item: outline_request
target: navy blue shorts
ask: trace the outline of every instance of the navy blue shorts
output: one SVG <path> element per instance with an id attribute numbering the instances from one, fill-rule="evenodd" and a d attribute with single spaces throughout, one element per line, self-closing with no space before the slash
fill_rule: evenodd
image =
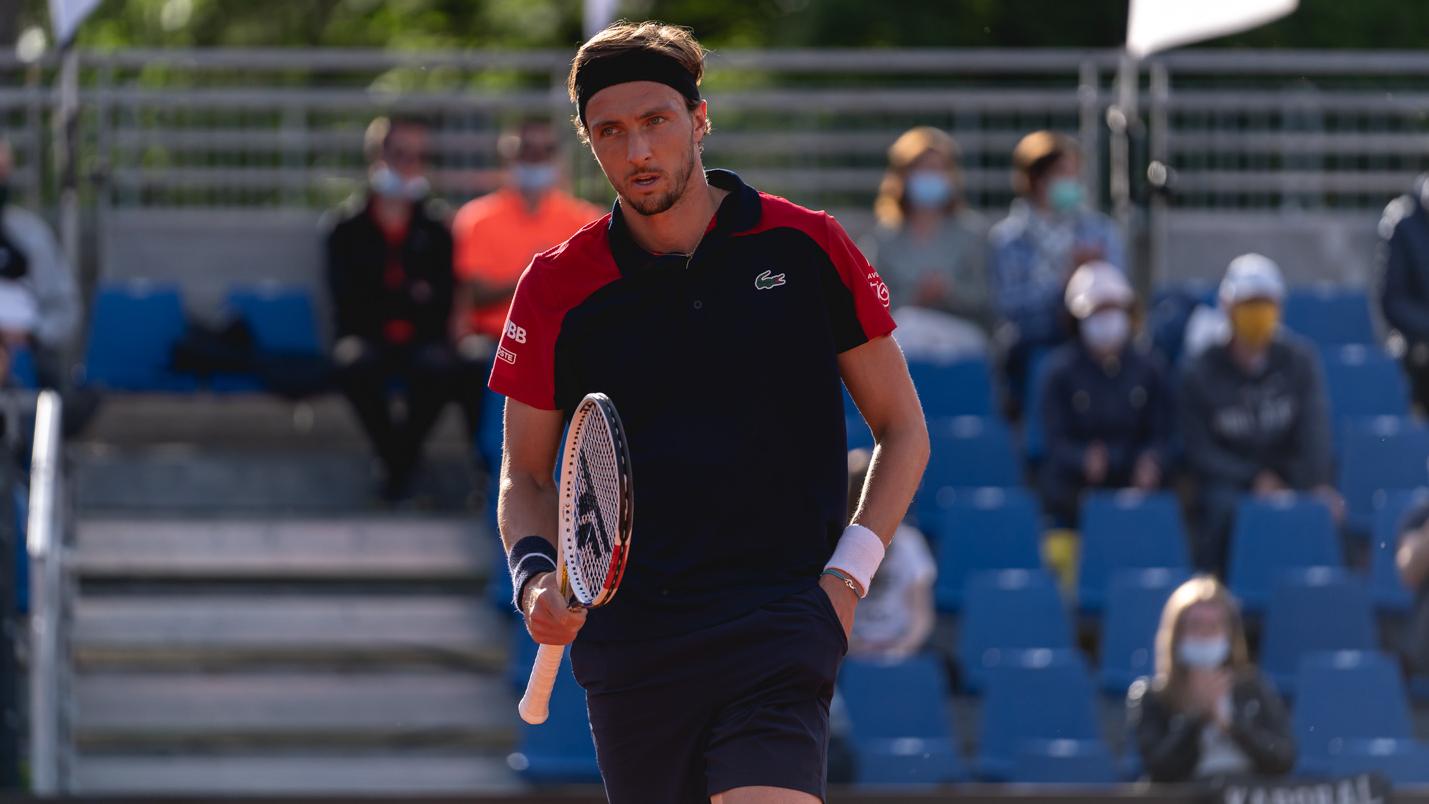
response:
<path id="1" fill-rule="evenodd" d="M 586 692 L 591 724 L 607 798 L 614 804 L 667 804 L 707 802 L 712 795 L 744 786 L 771 786 L 804 791 L 823 800 L 825 793 L 830 704 L 838 668 L 848 647 L 845 634 L 826 592 L 816 585 L 729 622 L 674 637 L 634 642 L 597 642 L 577 640 L 571 652 L 573 672 Z"/>

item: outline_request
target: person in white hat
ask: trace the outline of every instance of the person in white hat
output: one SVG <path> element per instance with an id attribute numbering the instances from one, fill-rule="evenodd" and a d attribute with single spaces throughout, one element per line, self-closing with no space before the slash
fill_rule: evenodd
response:
<path id="1" fill-rule="evenodd" d="M 1082 494 L 1089 489 L 1133 487 L 1149 491 L 1161 487 L 1166 479 L 1168 446 L 1173 421 L 1171 393 L 1159 360 L 1136 344 L 1133 337 L 1134 293 L 1121 271 L 1107 262 L 1095 261 L 1080 266 L 1070 277 L 1065 293 L 1065 305 L 1075 324 L 1077 339 L 1053 352 L 1046 369 L 1040 414 L 1046 438 L 1046 454 L 1040 477 L 1044 507 L 1060 527 L 1075 527 Z"/>
<path id="2" fill-rule="evenodd" d="M 1278 265 L 1266 257 L 1252 252 L 1230 262 L 1218 294 L 1231 328 L 1228 341 L 1207 348 L 1187 365 L 1179 404 L 1186 459 L 1197 486 L 1197 530 L 1192 557 L 1200 570 L 1219 572 L 1224 568 L 1225 550 L 1235 508 L 1246 493 L 1262 496 L 1291 491 L 1313 491 L 1323 496 L 1339 516 L 1343 506 L 1331 483 L 1331 438 L 1326 391 L 1318 356 L 1310 346 L 1280 327 L 1280 307 L 1286 290 Z"/>

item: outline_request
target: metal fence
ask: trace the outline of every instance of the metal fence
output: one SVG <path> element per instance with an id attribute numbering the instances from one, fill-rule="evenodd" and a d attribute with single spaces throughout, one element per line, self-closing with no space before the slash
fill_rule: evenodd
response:
<path id="1" fill-rule="evenodd" d="M 419 111 L 436 122 L 434 185 L 449 201 L 460 202 L 490 190 L 499 181 L 494 144 L 502 125 L 527 115 L 569 116 L 564 84 L 569 52 L 427 52 L 263 50 L 131 51 L 80 54 L 80 172 L 88 224 L 105 271 L 125 275 L 125 265 L 168 259 L 146 250 L 170 213 L 184 210 L 184 232 L 214 228 L 219 246 L 240 210 L 266 230 L 286 220 L 307 236 L 316 213 L 362 185 L 361 135 L 368 118 L 384 110 Z M 1285 248 L 1295 249 L 1301 229 L 1330 238 L 1290 260 L 1304 263 L 1344 242 L 1334 262 L 1364 254 L 1378 209 L 1429 165 L 1429 55 L 1409 52 L 1184 51 L 1151 60 L 1136 75 L 1144 123 L 1133 143 L 1133 177 L 1139 200 L 1158 214 L 1163 276 L 1197 272 L 1174 257 L 1187 249 L 1216 248 L 1280 225 Z M 924 123 L 948 129 L 961 144 L 967 199 L 996 219 L 1010 199 L 1009 163 L 1012 144 L 1030 129 L 1049 128 L 1080 136 L 1086 179 L 1102 202 L 1107 200 L 1107 114 L 1120 55 L 1110 50 L 904 50 L 723 51 L 712 55 L 706 84 L 715 130 L 707 145 L 707 163 L 738 169 L 761 188 L 836 212 L 856 234 L 867 227 L 888 144 L 906 128 Z M 0 123 L 12 131 L 20 161 L 20 199 L 49 206 L 54 202 L 48 113 L 53 104 L 54 64 L 23 65 L 0 57 Z M 609 201 L 609 189 L 572 136 L 567 157 L 574 189 L 595 201 Z M 1152 200 L 1141 177 L 1152 159 L 1171 167 L 1170 196 Z M 239 223 L 234 240 L 253 236 Z"/>

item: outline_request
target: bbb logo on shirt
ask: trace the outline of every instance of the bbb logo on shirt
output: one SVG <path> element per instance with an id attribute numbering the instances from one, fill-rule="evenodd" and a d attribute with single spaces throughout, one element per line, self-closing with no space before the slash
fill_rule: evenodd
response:
<path id="1" fill-rule="evenodd" d="M 527 342 L 527 331 L 523 328 L 516 325 L 509 319 L 506 323 L 506 336 L 515 342 L 523 344 Z"/>

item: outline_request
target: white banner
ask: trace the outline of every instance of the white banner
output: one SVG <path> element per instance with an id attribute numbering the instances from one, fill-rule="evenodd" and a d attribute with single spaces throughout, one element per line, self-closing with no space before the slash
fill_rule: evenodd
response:
<path id="1" fill-rule="evenodd" d="M 54 33 L 56 45 L 62 46 L 69 43 L 83 21 L 99 4 L 100 0 L 49 0 L 49 6 L 52 26 Z"/>
<path id="2" fill-rule="evenodd" d="M 1248 30 L 1287 15 L 1296 8 L 1299 0 L 1130 0 L 1127 51 L 1134 57 L 1141 58 L 1156 52 L 1184 44 Z"/>

